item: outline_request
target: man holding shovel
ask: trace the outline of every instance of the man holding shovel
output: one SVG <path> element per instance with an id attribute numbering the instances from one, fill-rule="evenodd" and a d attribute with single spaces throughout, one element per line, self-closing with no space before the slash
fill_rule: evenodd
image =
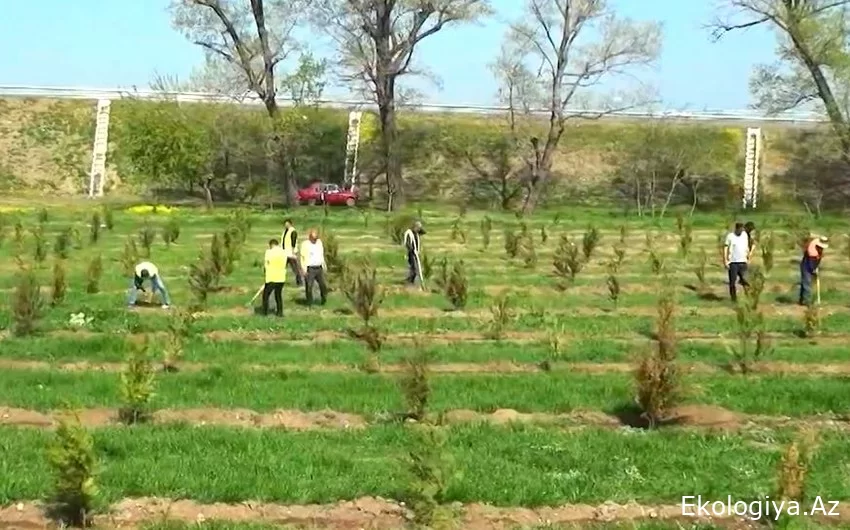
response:
<path id="1" fill-rule="evenodd" d="M 809 305 L 811 301 L 812 282 L 815 281 L 817 285 L 817 301 L 820 302 L 820 288 L 818 273 L 819 266 L 823 256 L 824 249 L 828 248 L 828 238 L 821 236 L 817 236 L 812 238 L 805 247 L 803 256 L 800 265 L 801 279 L 800 284 L 799 305 Z"/>
<path id="2" fill-rule="evenodd" d="M 403 243 L 407 251 L 407 259 L 409 271 L 408 273 L 407 282 L 411 286 L 415 284 L 418 277 L 420 287 L 424 288 L 424 281 L 422 274 L 420 257 L 421 253 L 421 237 L 425 232 L 420 221 L 415 221 L 409 229 L 404 232 L 403 239 Z"/>

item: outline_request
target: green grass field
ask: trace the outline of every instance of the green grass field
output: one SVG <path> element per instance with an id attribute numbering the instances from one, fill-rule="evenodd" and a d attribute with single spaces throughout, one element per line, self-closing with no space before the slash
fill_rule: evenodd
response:
<path id="1" fill-rule="evenodd" d="M 301 527 L 318 528 L 399 528 L 408 525 L 412 477 L 407 457 L 419 444 L 418 427 L 409 421 L 402 386 L 407 358 L 416 351 L 430 354 L 430 394 L 425 420 L 445 436 L 439 447 L 441 523 L 453 528 L 751 528 L 757 522 L 721 518 L 703 526 L 681 514 L 682 495 L 751 501 L 777 495 L 780 458 L 800 431 L 815 431 L 818 441 L 804 480 L 806 496 L 850 503 L 850 257 L 847 220 L 753 215 L 764 241 L 770 232 L 776 247 L 760 301 L 767 354 L 748 363 L 749 374 L 734 368 L 741 327 L 728 294 L 718 239 L 729 228 L 730 217 L 695 216 L 691 221 L 693 241 L 685 258 L 676 221 L 627 218 L 611 212 L 580 210 L 540 214 L 524 221 L 534 250 L 507 257 L 504 231 L 520 232 L 521 220 L 491 212 L 492 229 L 486 249 L 480 228 L 485 213 L 424 209 L 427 291 L 405 286 L 405 251 L 388 236 L 384 214 L 320 208 L 250 213 L 251 229 L 232 270 L 196 316 L 174 373 L 159 370 L 174 319 L 190 306 L 189 269 L 214 235 L 226 229 L 233 212 L 183 209 L 149 215 L 114 209 L 114 226 L 90 242 L 91 207 L 51 207 L 43 219 L 36 210 L 2 209 L 0 387 L 0 526 L 48 524 L 41 504 L 52 497 L 54 482 L 45 454 L 60 410 L 74 408 L 94 439 L 101 526 L 160 529 Z M 283 319 L 260 315 L 247 304 L 263 280 L 261 263 L 268 238 L 279 237 L 284 216 L 292 216 L 302 238 L 311 226 L 332 234 L 346 263 L 369 257 L 385 295 L 373 323 L 386 337 L 378 354 L 348 333 L 361 323 L 340 288 L 344 277 L 330 273 L 333 288 L 327 306 L 305 307 L 303 290 L 287 284 Z M 667 424 L 651 431 L 639 427 L 634 370 L 639 355 L 656 345 L 658 299 L 665 289 L 674 293 L 676 352 L 683 393 Z M 128 311 L 125 301 L 130 278 L 122 272 L 123 247 L 145 224 L 159 231 L 149 257 L 158 266 L 174 303 L 168 311 L 154 303 Z M 128 427 L 118 421 L 126 361 L 145 336 L 156 366 L 153 422 Z M 796 306 L 800 235 L 806 230 L 830 235 L 832 243 L 822 268 L 819 326 L 806 326 L 803 307 Z M 20 263 L 33 267 L 45 302 L 34 335 L 16 336 L 15 304 Z M 572 283 L 554 274 L 553 258 L 563 234 L 578 244 L 592 226 L 602 236 Z M 439 260 L 463 261 L 468 283 L 468 303 L 456 310 L 440 287 Z M 848 527 L 850 507 L 838 517 L 792 517 L 795 528 Z M 50 304 L 54 261 L 65 264 L 68 288 L 62 303 Z M 72 226 L 80 236 L 62 260 L 53 248 L 58 234 Z M 612 300 L 608 268 L 616 249 L 625 250 L 616 276 L 620 296 Z M 88 266 L 99 255 L 104 265 L 96 294 L 87 292 Z M 182 229 L 176 243 L 166 246 L 159 234 L 170 218 Z M 35 260 L 38 225 L 46 243 L 44 260 Z M 651 255 L 664 264 L 662 272 L 653 271 Z M 760 251 L 753 262 L 766 272 Z M 705 262 L 703 282 L 694 272 Z M 83 312 L 81 326 L 71 317 Z"/>

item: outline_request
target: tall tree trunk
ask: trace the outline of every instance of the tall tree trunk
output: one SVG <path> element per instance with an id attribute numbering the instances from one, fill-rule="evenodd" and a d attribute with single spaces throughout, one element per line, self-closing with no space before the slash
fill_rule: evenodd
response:
<path id="1" fill-rule="evenodd" d="M 565 129 L 564 119 L 553 111 L 550 117 L 550 125 L 545 144 L 541 150 L 536 138 L 532 139 L 535 156 L 532 172 L 532 179 L 522 209 L 522 214 L 531 214 L 539 203 L 549 183 L 555 152 Z"/>
<path id="2" fill-rule="evenodd" d="M 395 79 L 389 76 L 381 84 L 381 88 L 377 94 L 381 132 L 381 143 L 382 155 L 386 177 L 388 195 L 387 210 L 392 211 L 398 210 L 403 206 L 405 201 L 400 159 L 397 152 L 397 134 L 395 104 Z"/>
<path id="3" fill-rule="evenodd" d="M 267 142 L 266 159 L 266 170 L 269 176 L 274 181 L 283 183 L 284 203 L 287 207 L 295 206 L 297 199 L 297 187 L 294 174 L 286 169 L 286 147 L 283 141 L 283 131 L 280 130 L 279 111 L 274 95 L 264 99 L 264 103 L 271 122 L 271 131 Z"/>

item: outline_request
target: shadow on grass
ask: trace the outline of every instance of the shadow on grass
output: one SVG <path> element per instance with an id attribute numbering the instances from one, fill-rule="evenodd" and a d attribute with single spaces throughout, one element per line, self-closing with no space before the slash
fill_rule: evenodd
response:
<path id="1" fill-rule="evenodd" d="M 692 284 L 687 284 L 683 286 L 689 290 L 693 292 L 697 295 L 697 298 L 704 301 L 715 302 L 723 301 L 725 299 L 704 287 L 702 287 Z"/>
<path id="2" fill-rule="evenodd" d="M 634 404 L 629 403 L 620 405 L 608 411 L 607 412 L 618 419 L 621 424 L 628 427 L 639 429 L 650 429 L 650 425 L 647 419 L 643 416 L 643 412 L 639 407 Z M 680 417 L 673 417 L 656 423 L 655 428 L 671 426 L 675 426 L 681 423 Z"/>
<path id="3" fill-rule="evenodd" d="M 797 301 L 793 296 L 786 294 L 782 295 L 775 297 L 776 303 L 784 305 L 795 305 Z"/>

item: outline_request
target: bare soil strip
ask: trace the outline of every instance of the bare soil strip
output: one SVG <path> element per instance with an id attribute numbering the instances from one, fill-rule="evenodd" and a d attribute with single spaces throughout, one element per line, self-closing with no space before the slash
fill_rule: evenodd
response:
<path id="1" fill-rule="evenodd" d="M 633 316 L 657 316 L 657 309 L 651 305 L 642 306 L 624 306 L 616 309 L 579 306 L 567 308 L 538 309 L 523 307 L 512 308 L 511 312 L 516 316 L 538 313 L 562 317 Z M 451 318 L 489 320 L 493 318 L 490 309 L 449 310 L 438 307 L 396 307 L 379 309 L 379 316 L 385 318 Z M 735 314 L 735 308 L 730 302 L 713 306 L 682 306 L 676 309 L 679 315 L 718 316 Z M 802 319 L 806 307 L 790 305 L 765 305 L 761 310 L 766 317 L 793 317 Z M 235 308 L 211 308 L 195 315 L 200 318 L 253 314 L 253 308 L 237 307 Z M 310 316 L 322 319 L 337 319 L 342 315 L 354 314 L 346 309 L 326 310 L 316 307 Z M 821 306 L 819 315 L 826 316 L 833 314 L 850 314 L 850 307 L 840 306 Z"/>
<path id="2" fill-rule="evenodd" d="M 479 363 L 442 363 L 429 365 L 430 372 L 445 374 L 497 374 L 538 373 L 545 370 L 540 363 L 516 363 L 508 361 L 483 361 Z M 54 370 L 72 372 L 122 372 L 125 368 L 125 363 L 109 362 L 100 363 L 84 361 L 65 363 L 9 359 L 0 359 L 0 370 L 26 370 L 41 371 Z M 749 369 L 754 374 L 850 375 L 850 363 L 795 363 L 781 362 L 762 362 L 754 365 Z M 245 364 L 227 364 L 230 369 L 258 372 L 270 372 L 281 371 L 325 373 L 348 373 L 361 371 L 357 366 L 341 364 Z M 549 362 L 546 371 L 595 374 L 632 372 L 635 366 L 629 363 Z M 735 372 L 737 367 L 685 362 L 679 364 L 680 369 L 687 373 L 704 374 L 713 374 Z M 180 371 L 196 373 L 219 365 L 206 363 L 180 362 L 177 367 Z M 391 374 L 404 372 L 406 368 L 401 364 L 383 364 L 375 368 L 378 372 Z"/>
<path id="3" fill-rule="evenodd" d="M 252 428 L 279 428 L 298 431 L 313 430 L 341 430 L 366 428 L 371 424 L 364 416 L 330 410 L 312 411 L 281 409 L 266 414 L 246 409 L 191 408 L 187 409 L 162 409 L 153 414 L 152 422 L 156 424 L 188 423 L 192 425 Z M 562 414 L 542 413 L 525 413 L 510 409 L 500 409 L 488 414 L 464 408 L 432 415 L 431 420 L 438 424 L 447 425 L 484 422 L 499 425 L 518 423 L 545 425 L 569 429 L 592 427 L 617 429 L 624 427 L 641 428 L 647 426 L 637 411 L 628 411 L 616 415 L 598 411 L 576 411 Z M 730 430 L 737 430 L 756 427 L 811 427 L 821 429 L 833 429 L 850 430 L 850 416 L 819 416 L 808 418 L 797 418 L 742 414 L 712 405 L 689 405 L 675 408 L 663 423 L 671 427 Z M 55 427 L 63 411 L 54 411 L 45 413 L 32 410 L 0 406 L 0 425 L 50 429 Z M 88 427 L 120 426 L 117 409 L 101 408 L 77 410 L 81 423 Z M 381 421 L 394 421 L 392 414 Z"/>
<path id="4" fill-rule="evenodd" d="M 291 345 L 306 345 L 353 340 L 345 331 L 317 330 L 307 338 L 302 334 L 279 332 L 240 330 L 215 330 L 202 333 L 208 340 L 219 341 L 272 342 L 284 342 Z M 439 333 L 396 333 L 386 335 L 386 344 L 403 344 L 420 343 L 424 345 L 468 343 L 495 343 L 494 339 L 486 337 L 484 332 L 469 332 L 452 331 Z M 850 344 L 850 334 L 822 334 L 813 339 L 799 338 L 790 333 L 769 333 L 764 337 L 773 341 L 794 342 L 804 345 L 830 346 Z M 516 331 L 504 333 L 499 341 L 518 344 L 538 342 L 548 339 L 548 331 Z M 678 342 L 705 343 L 730 343 L 734 338 L 713 334 L 682 332 L 676 334 Z M 44 336 L 69 339 L 98 337 L 108 333 L 94 332 L 86 330 L 54 330 L 44 334 Z M 650 341 L 649 337 L 636 333 L 632 335 L 597 337 L 626 344 L 644 344 Z M 121 334 L 133 341 L 141 341 L 146 334 L 153 337 L 163 336 L 164 332 L 139 333 L 131 335 Z M 595 337 L 567 331 L 561 335 L 564 340 L 581 340 Z M 0 332 L 0 340 L 11 337 L 10 332 Z"/>
<path id="5" fill-rule="evenodd" d="M 395 530 L 407 527 L 412 515 L 403 503 L 376 497 L 364 497 L 355 500 L 319 505 L 283 505 L 248 501 L 237 504 L 201 504 L 194 501 L 157 498 L 124 499 L 111 507 L 110 513 L 96 516 L 95 523 L 98 527 L 127 529 L 137 528 L 146 523 L 177 521 L 193 524 L 212 520 L 247 523 L 259 523 L 340 530 L 350 530 L 368 528 L 374 530 Z M 509 507 L 497 507 L 484 504 L 454 504 L 447 507 L 456 515 L 456 524 L 467 530 L 497 530 L 547 525 L 601 524 L 606 523 L 647 520 L 677 522 L 690 526 L 696 523 L 714 523 L 729 529 L 755 528 L 758 523 L 733 516 L 713 516 L 709 518 L 684 517 L 681 505 L 642 505 L 637 503 L 619 504 L 607 502 L 598 506 L 577 504 L 535 508 Z M 56 526 L 46 517 L 43 504 L 39 502 L 23 502 L 0 509 L 0 528 L 40 529 Z M 844 510 L 840 515 L 833 517 L 812 517 L 815 521 L 830 524 L 840 524 L 850 521 L 850 512 Z"/>

